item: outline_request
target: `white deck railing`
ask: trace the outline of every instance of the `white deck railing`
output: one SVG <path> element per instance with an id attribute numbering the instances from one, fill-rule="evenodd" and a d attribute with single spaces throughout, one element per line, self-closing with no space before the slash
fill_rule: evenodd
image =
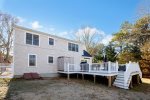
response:
<path id="1" fill-rule="evenodd" d="M 106 62 L 104 63 L 98 63 L 86 64 L 88 63 L 84 64 L 77 65 L 73 64 L 66 64 L 68 65 L 64 68 L 66 69 L 68 69 L 64 71 L 71 72 L 75 71 L 86 72 L 102 72 L 109 73 L 118 72 L 118 62 Z"/>
<path id="2" fill-rule="evenodd" d="M 12 78 L 14 73 L 13 66 L 11 65 L 7 66 L 0 66 L 0 78 Z"/>

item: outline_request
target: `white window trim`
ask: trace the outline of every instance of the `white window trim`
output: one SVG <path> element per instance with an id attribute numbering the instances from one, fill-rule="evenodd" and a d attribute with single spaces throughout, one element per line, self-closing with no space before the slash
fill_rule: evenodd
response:
<path id="1" fill-rule="evenodd" d="M 75 52 L 79 52 L 79 44 L 71 42 L 68 42 L 68 51 Z M 78 45 L 78 51 L 76 51 L 76 45 L 75 47 L 75 51 L 71 50 L 69 50 L 69 43 L 73 44 Z M 72 50 L 72 46 L 71 44 L 71 48 Z"/>
<path id="2" fill-rule="evenodd" d="M 50 55 L 48 55 L 47 58 L 47 64 L 54 64 L 54 56 Z M 49 57 L 53 57 L 53 63 L 49 63 Z"/>
<path id="3" fill-rule="evenodd" d="M 31 46 L 41 47 L 40 46 L 40 34 L 36 34 L 31 32 L 25 32 L 24 41 L 25 44 Z M 32 42 L 32 44 L 26 44 L 26 33 L 29 33 L 33 35 L 38 35 L 39 37 L 39 45 L 33 45 L 33 41 Z M 33 36 L 32 35 L 32 40 L 33 40 Z"/>
<path id="4" fill-rule="evenodd" d="M 29 54 L 28 55 L 28 68 L 36 68 L 37 66 L 37 54 L 33 54 L 31 53 Z M 29 56 L 31 55 L 35 55 L 36 57 L 36 61 L 35 62 L 36 66 L 30 66 L 29 63 Z"/>
<path id="5" fill-rule="evenodd" d="M 51 37 L 48 37 L 48 45 L 51 46 L 55 46 L 55 39 Z M 53 45 L 50 45 L 49 42 L 49 38 L 53 39 L 54 41 L 53 40 Z"/>

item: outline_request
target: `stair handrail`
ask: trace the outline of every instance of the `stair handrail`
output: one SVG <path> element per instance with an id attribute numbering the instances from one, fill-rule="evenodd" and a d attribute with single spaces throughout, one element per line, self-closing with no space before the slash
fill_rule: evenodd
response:
<path id="1" fill-rule="evenodd" d="M 131 62 L 131 61 L 128 63 L 126 63 L 126 71 L 124 73 L 124 85 L 125 87 L 127 83 L 129 78 L 131 77 L 129 76 L 133 73 L 131 72 L 138 72 L 140 76 L 140 78 L 142 78 L 142 74 L 140 69 L 138 61 L 137 63 L 135 62 Z"/>

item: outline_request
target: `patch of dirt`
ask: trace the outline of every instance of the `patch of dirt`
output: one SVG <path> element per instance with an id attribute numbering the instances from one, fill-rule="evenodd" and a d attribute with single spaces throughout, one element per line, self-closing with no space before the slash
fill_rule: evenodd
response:
<path id="1" fill-rule="evenodd" d="M 82 80 L 72 79 L 69 81 L 63 78 L 51 78 L 53 79 L 35 80 L 26 80 L 18 79 L 7 81 L 5 79 L 5 82 L 1 80 L 0 81 L 3 85 L 0 88 L 0 100 L 2 99 L 11 100 L 149 100 L 150 96 L 150 87 L 150 83 L 149 85 L 145 84 L 141 84 L 138 86 L 134 88 L 130 90 L 126 90 L 113 87 L 109 88 L 107 86 L 97 83 L 95 84 L 89 81 L 85 80 L 84 81 Z M 138 89 L 136 90 L 137 87 L 138 87 L 145 89 L 146 92 L 140 91 Z"/>

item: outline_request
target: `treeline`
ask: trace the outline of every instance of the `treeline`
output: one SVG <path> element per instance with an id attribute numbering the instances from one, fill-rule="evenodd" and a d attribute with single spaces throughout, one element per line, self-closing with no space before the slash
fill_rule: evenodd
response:
<path id="1" fill-rule="evenodd" d="M 104 46 L 103 48 L 99 49 L 98 53 L 97 54 L 92 57 L 94 57 L 93 62 L 99 62 L 103 60 L 104 58 L 104 54 L 108 61 L 115 61 L 117 60 L 120 64 L 124 64 L 130 61 L 137 62 L 139 62 L 143 73 L 143 75 L 150 77 L 150 15 L 146 15 L 140 18 L 134 23 L 133 24 L 126 21 L 122 24 L 120 30 L 116 33 L 113 34 L 113 37 L 111 41 L 108 46 Z"/>

